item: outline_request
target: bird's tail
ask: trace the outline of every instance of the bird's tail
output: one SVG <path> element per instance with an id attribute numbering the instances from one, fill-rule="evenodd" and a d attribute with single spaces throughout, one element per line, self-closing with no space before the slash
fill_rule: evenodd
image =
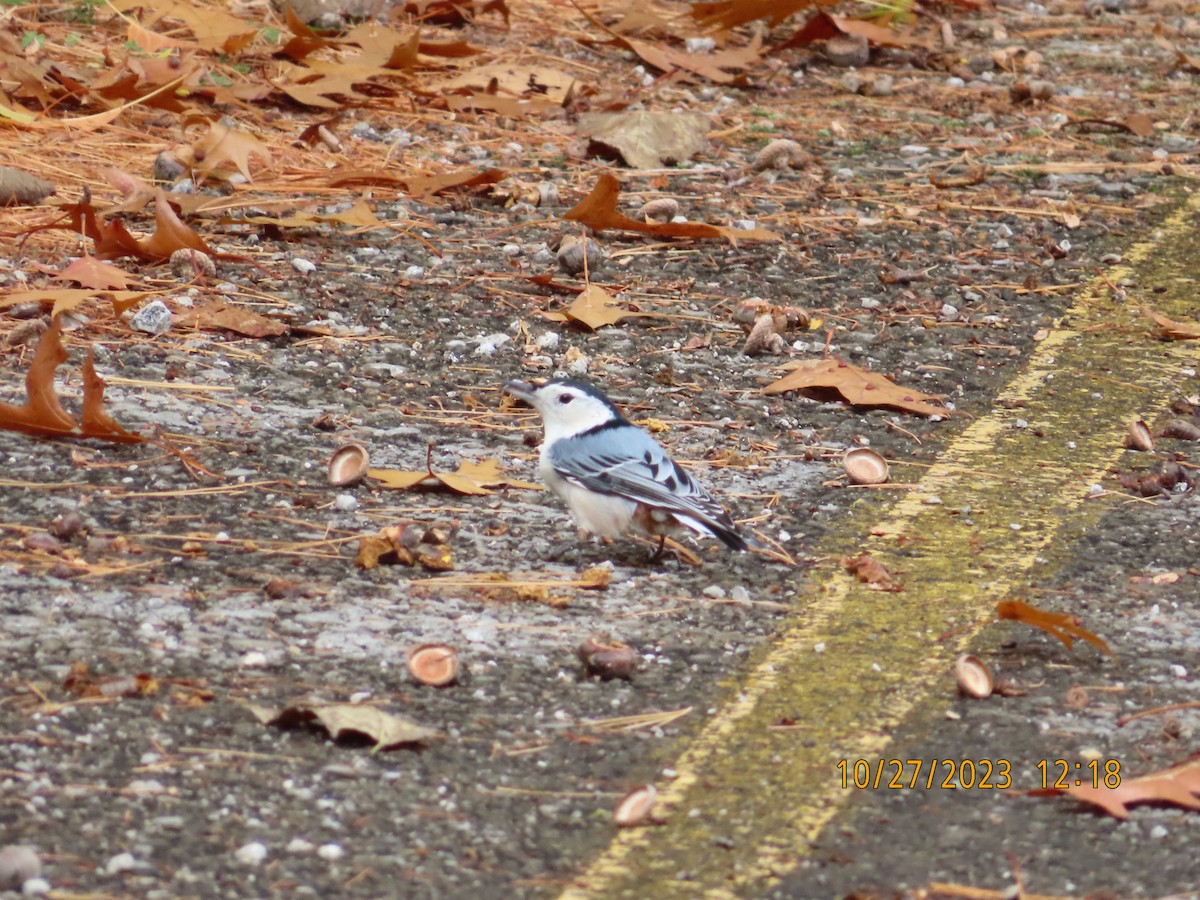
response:
<path id="1" fill-rule="evenodd" d="M 730 549 L 741 552 L 749 551 L 750 547 L 746 540 L 741 534 L 732 520 L 719 521 L 714 519 L 701 519 L 688 516 L 682 516 L 677 513 L 676 517 L 682 524 L 698 533 L 706 534 L 719 540 Z"/>

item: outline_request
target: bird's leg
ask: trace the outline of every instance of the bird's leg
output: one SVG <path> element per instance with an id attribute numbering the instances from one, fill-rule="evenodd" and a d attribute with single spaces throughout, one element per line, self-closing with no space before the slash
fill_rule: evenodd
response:
<path id="1" fill-rule="evenodd" d="M 650 562 L 657 563 L 662 557 L 664 551 L 666 540 L 666 535 L 659 535 L 659 542 L 657 548 L 650 558 Z"/>

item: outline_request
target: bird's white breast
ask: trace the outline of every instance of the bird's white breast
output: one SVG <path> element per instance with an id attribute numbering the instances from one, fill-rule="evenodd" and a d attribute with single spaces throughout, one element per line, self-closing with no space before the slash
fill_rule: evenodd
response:
<path id="1" fill-rule="evenodd" d="M 597 536 L 608 538 L 618 537 L 628 530 L 638 503 L 634 501 L 594 492 L 573 484 L 562 478 L 555 472 L 543 444 L 538 469 L 539 477 L 567 506 L 579 527 Z"/>

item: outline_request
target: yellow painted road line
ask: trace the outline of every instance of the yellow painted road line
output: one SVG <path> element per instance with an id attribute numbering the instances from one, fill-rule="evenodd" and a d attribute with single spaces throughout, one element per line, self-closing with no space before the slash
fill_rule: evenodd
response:
<path id="1" fill-rule="evenodd" d="M 1128 250 L 1125 264 L 1091 283 L 999 397 L 995 411 L 967 428 L 913 490 L 898 501 L 881 523 L 873 502 L 860 502 L 817 554 L 836 557 L 863 547 L 903 579 L 902 593 L 874 592 L 833 568 L 815 574 L 800 607 L 776 639 L 760 651 L 743 683 L 687 746 L 670 781 L 659 785 L 663 826 L 620 832 L 605 853 L 562 894 L 562 899 L 754 895 L 797 866 L 811 841 L 848 798 L 835 769 L 838 760 L 884 756 L 891 734 L 921 700 L 953 690 L 948 670 L 954 656 L 990 620 L 997 601 L 1022 594 L 1035 569 L 1060 551 L 1060 540 L 1079 534 L 1105 510 L 1105 502 L 1085 502 L 1088 486 L 1101 480 L 1121 455 L 1128 419 L 1157 416 L 1184 387 L 1195 393 L 1200 342 L 1166 344 L 1153 340 L 1136 304 L 1112 300 L 1108 284 L 1134 276 L 1139 290 L 1154 287 L 1153 308 L 1167 316 L 1183 318 L 1194 307 L 1200 256 L 1200 194 L 1175 211 L 1151 239 Z M 970 748 L 970 756 L 1000 757 L 995 748 Z M 937 638 L 959 628 L 954 642 Z M 782 722 L 796 722 L 797 728 L 771 728 Z"/>

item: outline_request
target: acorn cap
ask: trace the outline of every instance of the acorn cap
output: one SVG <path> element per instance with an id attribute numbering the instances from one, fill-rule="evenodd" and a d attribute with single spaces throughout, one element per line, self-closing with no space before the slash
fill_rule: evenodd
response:
<path id="1" fill-rule="evenodd" d="M 336 449 L 329 459 L 328 468 L 328 480 L 331 486 L 338 487 L 343 487 L 351 485 L 361 480 L 366 476 L 369 466 L 369 455 L 367 450 L 363 445 L 356 442 L 349 442 Z"/>
<path id="2" fill-rule="evenodd" d="M 994 679 L 987 665 L 980 659 L 971 655 L 963 654 L 956 659 L 954 666 L 954 673 L 959 689 L 964 695 L 977 699 L 985 699 L 993 693 Z"/>
<path id="3" fill-rule="evenodd" d="M 886 483 L 889 478 L 889 469 L 887 461 L 878 453 L 867 448 L 854 448 L 845 453 L 843 459 L 843 468 L 852 483 L 862 485 L 873 485 Z"/>
<path id="4" fill-rule="evenodd" d="M 455 681 L 459 673 L 459 654 L 456 648 L 443 644 L 427 644 L 416 647 L 409 652 L 407 660 L 407 669 L 413 680 L 421 684 L 436 687 L 448 686 Z"/>
<path id="5" fill-rule="evenodd" d="M 613 820 L 618 827 L 631 827 L 641 825 L 651 821 L 651 813 L 657 800 L 657 789 L 652 785 L 645 785 L 632 791 L 620 800 L 614 809 Z"/>

